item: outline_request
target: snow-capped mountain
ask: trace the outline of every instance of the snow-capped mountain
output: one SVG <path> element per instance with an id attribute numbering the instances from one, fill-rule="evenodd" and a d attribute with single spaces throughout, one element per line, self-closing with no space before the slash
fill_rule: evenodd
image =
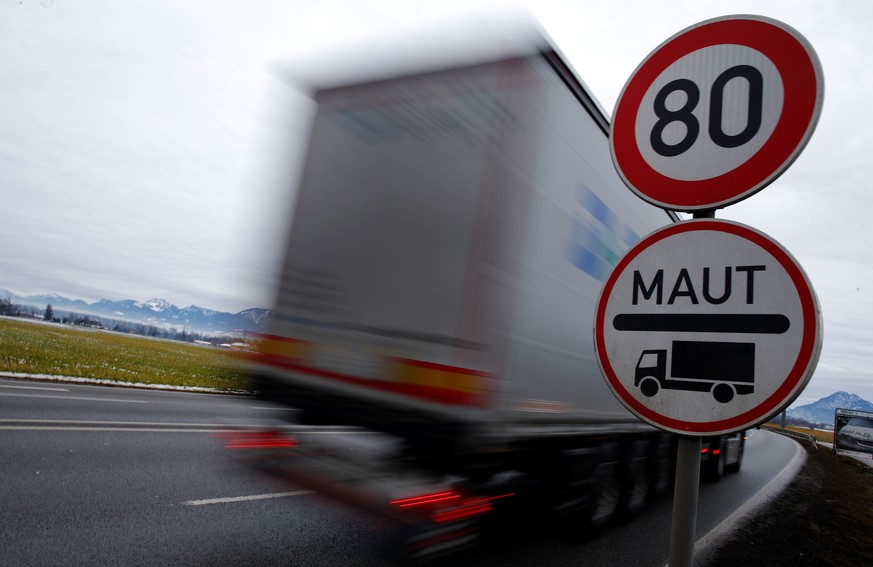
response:
<path id="1" fill-rule="evenodd" d="M 250 308 L 237 313 L 222 312 L 193 305 L 181 308 L 163 299 L 155 298 L 140 302 L 130 299 L 114 301 L 103 299 L 90 304 L 80 300 L 73 300 L 57 294 L 26 296 L 17 296 L 5 290 L 0 290 L 0 297 L 10 298 L 13 302 L 23 305 L 31 306 L 41 311 L 50 303 L 57 317 L 66 312 L 101 317 L 168 328 L 206 333 L 222 333 L 265 332 L 270 313 L 268 309 Z"/>
<path id="2" fill-rule="evenodd" d="M 170 310 L 175 307 L 164 299 L 159 299 L 151 299 L 143 303 L 142 306 L 154 312 L 159 313 Z"/>
<path id="3" fill-rule="evenodd" d="M 269 318 L 270 310 L 259 308 L 252 308 L 241 311 L 235 315 L 249 319 L 258 325 L 265 325 Z"/>
<path id="4" fill-rule="evenodd" d="M 839 408 L 860 410 L 873 412 L 873 403 L 863 399 L 855 394 L 841 391 L 832 394 L 813 403 L 787 410 L 787 416 L 793 418 L 800 419 L 812 423 L 832 424 L 834 421 L 835 409 Z"/>

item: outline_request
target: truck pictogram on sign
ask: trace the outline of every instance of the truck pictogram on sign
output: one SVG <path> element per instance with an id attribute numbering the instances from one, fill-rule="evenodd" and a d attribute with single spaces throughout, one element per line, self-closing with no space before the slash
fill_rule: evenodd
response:
<path id="1" fill-rule="evenodd" d="M 679 341 L 673 341 L 670 349 L 643 350 L 635 369 L 634 383 L 646 397 L 653 397 L 662 389 L 708 392 L 720 403 L 729 403 L 736 394 L 745 395 L 754 393 L 755 363 L 755 343 L 738 342 Z M 668 376 L 668 357 L 670 371 Z"/>
<path id="2" fill-rule="evenodd" d="M 729 403 L 737 393 L 742 395 L 754 393 L 755 344 L 741 342 L 692 341 L 674 340 L 670 349 L 644 349 L 635 368 L 634 383 L 646 397 L 653 397 L 662 389 L 708 392 L 720 403 Z M 790 320 L 782 314 L 654 314 L 619 314 L 612 319 L 615 330 L 621 331 L 721 333 L 782 334 L 790 328 Z"/>

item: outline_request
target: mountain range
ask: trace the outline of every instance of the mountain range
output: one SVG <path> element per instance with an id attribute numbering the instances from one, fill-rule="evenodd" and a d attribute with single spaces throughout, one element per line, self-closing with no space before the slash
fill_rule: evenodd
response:
<path id="1" fill-rule="evenodd" d="M 37 308 L 40 314 L 49 303 L 57 316 L 65 312 L 168 328 L 205 333 L 240 334 L 245 331 L 256 332 L 265 332 L 270 314 L 270 310 L 259 308 L 251 308 L 236 313 L 222 312 L 193 305 L 181 308 L 159 298 L 141 302 L 130 299 L 115 301 L 102 299 L 93 303 L 88 303 L 80 299 L 70 299 L 57 294 L 22 296 L 16 295 L 6 290 L 0 290 L 0 298 L 7 298 L 18 304 Z"/>
<path id="2" fill-rule="evenodd" d="M 799 419 L 814 424 L 833 424 L 835 419 L 835 409 L 840 408 L 873 412 L 873 403 L 863 399 L 855 394 L 840 391 L 832 394 L 813 403 L 786 410 L 789 418 Z"/>

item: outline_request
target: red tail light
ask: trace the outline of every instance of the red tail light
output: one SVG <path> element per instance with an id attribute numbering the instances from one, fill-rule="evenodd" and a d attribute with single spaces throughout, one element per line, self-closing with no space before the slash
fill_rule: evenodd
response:
<path id="1" fill-rule="evenodd" d="M 461 508 L 431 515 L 434 522 L 439 523 L 461 519 L 470 517 L 488 512 L 493 509 L 489 498 L 478 504 L 470 505 Z"/>
<path id="2" fill-rule="evenodd" d="M 436 523 L 441 523 L 468 518 L 489 512 L 493 509 L 493 500 L 514 496 L 514 492 L 496 496 L 481 498 L 469 498 L 465 499 L 458 493 L 454 491 L 444 491 L 420 496 L 393 500 L 391 504 L 401 508 L 426 507 L 431 508 L 431 519 Z"/>
<path id="3" fill-rule="evenodd" d="M 395 500 L 390 503 L 402 508 L 406 507 L 423 506 L 446 501 L 459 499 L 462 497 L 453 491 L 447 491 L 415 497 L 414 497 Z"/>
<path id="4" fill-rule="evenodd" d="M 235 449 L 280 448 L 290 448 L 299 445 L 297 441 L 278 431 L 261 431 L 251 432 L 247 431 L 230 433 L 225 436 L 226 441 L 225 447 Z"/>

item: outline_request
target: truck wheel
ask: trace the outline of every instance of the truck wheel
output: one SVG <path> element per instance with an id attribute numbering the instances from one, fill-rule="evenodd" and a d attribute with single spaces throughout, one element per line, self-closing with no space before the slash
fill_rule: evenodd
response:
<path id="1" fill-rule="evenodd" d="M 586 540 L 597 535 L 607 528 L 615 517 L 619 508 L 622 491 L 621 452 L 619 444 L 614 442 L 605 442 L 598 446 L 584 449 L 583 461 L 576 463 L 579 467 L 578 474 L 574 478 L 579 489 L 571 491 L 555 510 L 558 511 L 556 529 L 569 539 L 576 541 Z"/>
<path id="2" fill-rule="evenodd" d="M 659 389 L 659 385 L 657 380 L 653 378 L 645 378 L 640 384 L 640 389 L 643 394 L 648 397 L 652 397 L 657 394 Z"/>
<path id="3" fill-rule="evenodd" d="M 632 444 L 622 465 L 622 483 L 619 510 L 622 519 L 631 519 L 641 512 L 645 507 L 650 490 L 652 479 L 650 465 L 650 443 L 645 440 L 638 440 Z"/>
<path id="4" fill-rule="evenodd" d="M 588 524 L 591 529 L 597 531 L 604 529 L 611 521 L 618 509 L 622 490 L 617 462 L 610 463 L 602 463 L 595 468 L 593 481 L 589 497 L 588 518 Z"/>
<path id="5" fill-rule="evenodd" d="M 674 477 L 674 466 L 676 459 L 673 445 L 670 436 L 662 434 L 654 439 L 652 443 L 652 451 L 650 459 L 651 478 L 650 489 L 650 497 L 653 498 L 659 497 L 669 491 Z"/>
<path id="6" fill-rule="evenodd" d="M 734 395 L 734 390 L 732 386 L 724 383 L 720 383 L 715 385 L 712 390 L 712 394 L 716 401 L 723 403 L 728 403 L 733 399 Z"/>

